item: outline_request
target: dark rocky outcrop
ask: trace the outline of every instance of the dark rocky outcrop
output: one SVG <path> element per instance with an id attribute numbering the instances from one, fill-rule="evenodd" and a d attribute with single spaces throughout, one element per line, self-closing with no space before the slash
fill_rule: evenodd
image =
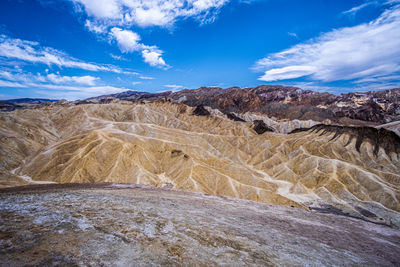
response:
<path id="1" fill-rule="evenodd" d="M 254 123 L 254 125 L 253 129 L 260 135 L 266 132 L 274 132 L 274 130 L 265 124 L 264 121 L 260 120 L 256 120 L 252 122 Z"/>
<path id="2" fill-rule="evenodd" d="M 193 90 L 183 90 L 175 93 L 171 93 L 168 97 L 176 101 L 192 106 L 204 105 L 219 110 L 224 113 L 259 112 L 280 119 L 293 119 L 322 121 L 328 119 L 334 122 L 341 123 L 345 121 L 354 125 L 363 125 L 367 124 L 374 125 L 400 120 L 400 89 L 396 89 L 374 92 L 341 94 L 339 96 L 328 93 L 322 93 L 309 90 L 303 90 L 299 88 L 275 85 L 265 85 L 252 88 L 242 88 L 235 87 L 224 89 L 217 87 L 204 87 Z"/>
<path id="3" fill-rule="evenodd" d="M 246 121 L 241 118 L 237 116 L 233 113 L 229 113 L 225 115 L 229 118 L 229 119 L 235 121 L 244 122 Z"/>
<path id="4" fill-rule="evenodd" d="M 198 105 L 194 110 L 192 114 L 198 116 L 209 116 L 210 114 L 210 112 L 206 109 L 205 108 L 203 105 Z"/>
<path id="5" fill-rule="evenodd" d="M 74 104 L 77 105 L 79 105 L 92 104 L 94 103 L 88 100 L 77 100 L 79 101 L 75 101 Z"/>
<path id="6" fill-rule="evenodd" d="M 360 153 L 360 148 L 363 142 L 368 142 L 374 146 L 374 154 L 377 155 L 380 147 L 388 154 L 393 153 L 400 154 L 400 137 L 395 133 L 389 130 L 382 128 L 378 129 L 373 127 L 368 127 L 366 126 L 360 127 L 333 125 L 318 124 L 310 128 L 306 128 L 296 129 L 289 134 L 305 131 L 310 131 L 320 133 L 319 135 L 334 134 L 331 140 L 333 140 L 345 134 L 349 134 L 349 139 L 346 145 L 350 144 L 353 139 L 357 140 L 355 146 Z"/>

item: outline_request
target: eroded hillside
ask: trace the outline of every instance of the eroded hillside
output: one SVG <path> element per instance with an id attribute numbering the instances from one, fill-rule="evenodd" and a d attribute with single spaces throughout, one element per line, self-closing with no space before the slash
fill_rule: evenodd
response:
<path id="1" fill-rule="evenodd" d="M 267 132 L 260 135 L 254 131 L 252 123 L 229 120 L 225 115 L 195 116 L 192 108 L 185 105 L 158 100 L 153 102 L 71 105 L 52 105 L 36 109 L 17 110 L 9 113 L 0 113 L 0 129 L 1 183 L 2 187 L 41 182 L 69 183 L 74 182 L 106 182 L 133 183 L 187 190 L 302 208 L 317 208 L 363 218 L 367 220 L 400 226 L 400 156 L 397 150 L 385 150 L 385 144 L 370 142 L 367 138 L 358 144 L 352 132 L 337 134 L 333 131 L 320 132 L 313 129 L 290 134 Z"/>

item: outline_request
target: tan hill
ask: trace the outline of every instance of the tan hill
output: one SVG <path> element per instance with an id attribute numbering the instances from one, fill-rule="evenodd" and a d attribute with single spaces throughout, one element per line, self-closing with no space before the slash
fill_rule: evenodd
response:
<path id="1" fill-rule="evenodd" d="M 400 226 L 400 155 L 397 149 L 399 140 L 388 132 L 378 141 L 374 141 L 375 133 L 359 132 L 350 127 L 339 131 L 322 126 L 306 131 L 301 131 L 291 134 L 281 134 L 268 131 L 260 135 L 253 131 L 253 123 L 232 121 L 224 115 L 202 116 L 193 115 L 194 108 L 160 100 L 155 102 L 72 105 L 52 105 L 37 109 L 18 110 L 0 114 L 0 135 L 1 185 L 8 186 L 49 181 L 58 183 L 105 182 L 134 183 L 214 194 L 282 205 L 316 209 L 359 217 L 372 221 Z"/>

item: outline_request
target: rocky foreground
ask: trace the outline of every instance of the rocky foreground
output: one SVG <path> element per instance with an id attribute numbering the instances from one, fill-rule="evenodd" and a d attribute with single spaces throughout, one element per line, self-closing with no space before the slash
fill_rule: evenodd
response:
<path id="1" fill-rule="evenodd" d="M 400 231 L 389 227 L 339 215 L 322 213 L 289 207 L 276 206 L 244 200 L 213 196 L 197 193 L 123 184 L 69 184 L 65 185 L 39 185 L 15 188 L 7 188 L 0 191 L 0 266 L 49 265 L 81 266 L 85 265 L 102 266 L 137 266 L 158 265 L 179 266 L 183 265 L 210 266 L 220 265 L 229 266 L 255 265 L 268 266 L 400 266 Z"/>

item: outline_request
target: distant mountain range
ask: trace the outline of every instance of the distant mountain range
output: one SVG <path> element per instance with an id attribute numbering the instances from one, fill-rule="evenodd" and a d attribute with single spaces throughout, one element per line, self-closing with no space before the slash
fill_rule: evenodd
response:
<path id="1" fill-rule="evenodd" d="M 20 98 L 18 99 L 12 99 L 0 101 L 0 111 L 12 111 L 16 109 L 19 109 L 23 108 L 27 105 L 37 105 L 47 103 L 57 102 L 58 100 L 51 99 L 33 98 Z"/>
<path id="2" fill-rule="evenodd" d="M 292 119 L 323 121 L 327 119 L 336 122 L 346 124 L 364 125 L 365 123 L 377 125 L 400 120 L 400 88 L 388 90 L 357 93 L 348 93 L 337 96 L 329 93 L 322 93 L 293 87 L 270 85 L 264 85 L 252 88 L 243 88 L 235 87 L 224 89 L 217 87 L 203 87 L 191 90 L 186 89 L 178 92 L 149 93 L 145 92 L 127 91 L 122 93 L 99 96 L 87 99 L 77 103 L 107 103 L 116 99 L 132 101 L 153 100 L 163 98 L 193 106 L 202 105 L 217 109 L 226 114 L 235 113 L 256 112 L 280 119 Z"/>
<path id="3" fill-rule="evenodd" d="M 294 120 L 311 120 L 321 122 L 326 120 L 345 125 L 369 125 L 373 126 L 400 121 L 400 88 L 380 91 L 358 92 L 335 95 L 325 92 L 317 92 L 294 87 L 275 85 L 264 85 L 251 88 L 245 88 L 233 87 L 225 89 L 217 87 L 203 87 L 196 89 L 187 89 L 176 92 L 169 91 L 160 93 L 155 93 L 131 91 L 94 97 L 83 100 L 74 101 L 75 104 L 100 103 L 109 103 L 116 100 L 136 101 L 164 99 L 170 101 L 182 103 L 191 106 L 208 106 L 230 116 L 236 113 L 243 114 L 247 112 L 262 114 L 272 118 Z M 23 98 L 0 101 L 0 111 L 11 111 L 19 108 L 46 103 L 56 102 L 58 100 L 31 98 Z"/>
<path id="4" fill-rule="evenodd" d="M 47 102 L 57 102 L 58 100 L 51 99 L 33 98 L 19 98 L 17 99 L 13 99 L 5 100 L 5 102 L 16 104 L 41 104 Z"/>

